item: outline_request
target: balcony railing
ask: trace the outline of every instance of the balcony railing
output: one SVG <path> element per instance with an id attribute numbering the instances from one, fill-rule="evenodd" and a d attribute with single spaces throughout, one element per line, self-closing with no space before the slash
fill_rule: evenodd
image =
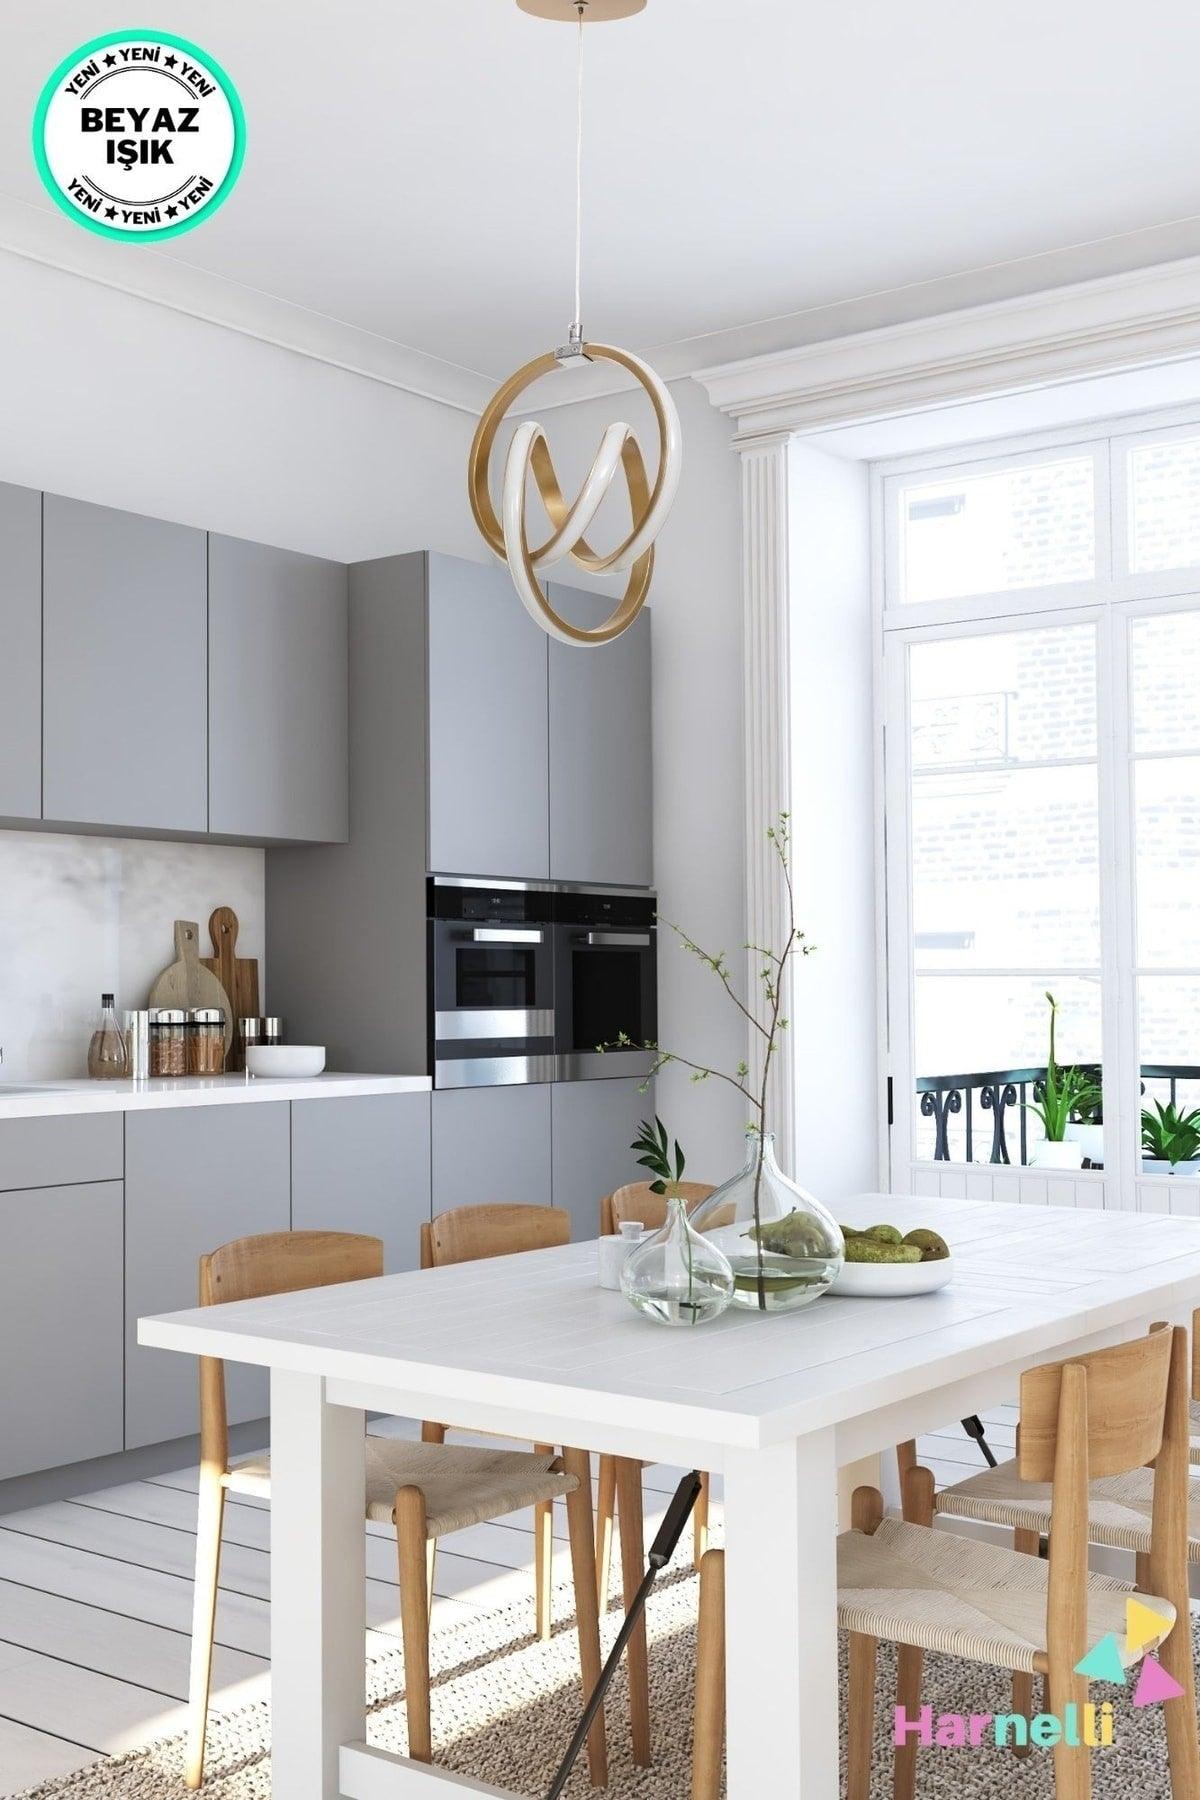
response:
<path id="1" fill-rule="evenodd" d="M 916 1088 L 921 1116 L 934 1121 L 934 1161 L 951 1161 L 951 1121 L 963 1118 L 966 1162 L 976 1162 L 975 1141 L 990 1142 L 987 1163 L 1009 1166 L 1013 1160 L 1007 1138 L 1011 1114 L 1018 1134 L 1018 1164 L 1028 1163 L 1028 1106 L 1042 1098 L 1047 1070 L 1044 1066 L 917 1078 Z M 1170 1102 L 1176 1105 L 1180 1081 L 1200 1081 L 1200 1065 L 1147 1064 L 1141 1066 L 1142 1093 L 1148 1082 L 1167 1083 Z M 1100 1072 L 1096 1065 L 1085 1065 L 1098 1081 Z"/>

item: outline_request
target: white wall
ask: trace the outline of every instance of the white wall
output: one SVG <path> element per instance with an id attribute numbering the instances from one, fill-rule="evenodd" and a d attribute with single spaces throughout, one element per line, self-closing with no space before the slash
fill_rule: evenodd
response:
<path id="1" fill-rule="evenodd" d="M 4 396 L 5 430 L 0 436 L 0 479 L 347 560 L 427 546 L 486 560 L 465 500 L 465 468 L 473 417 L 15 256 L 0 254 L 0 391 Z M 743 943 L 738 472 L 727 425 L 694 383 L 674 385 L 685 432 L 685 469 L 679 498 L 660 545 L 654 588 L 656 857 L 662 906 L 706 944 L 736 953 Z M 664 944 L 660 1037 L 696 1060 L 735 1063 L 742 1049 L 733 1009 L 704 971 Z M 659 1107 L 684 1142 L 696 1178 L 719 1180 L 738 1162 L 741 1104 L 711 1084 L 697 1091 L 675 1070 L 663 1080 Z M 550 412 L 547 423 L 568 485 L 589 460 L 616 403 L 596 402 Z M 14 870 L 10 848 L 0 833 L 0 886 Z M 635 407 L 630 418 L 654 442 L 649 415 Z M 115 696 L 123 717 L 139 696 Z"/>
<path id="2" fill-rule="evenodd" d="M 869 573 L 869 497 L 866 465 L 830 456 L 796 441 L 789 450 L 790 505 L 793 776 L 792 826 L 799 923 L 817 949 L 797 964 L 792 1010 L 796 1080 L 796 1177 L 821 1199 L 832 1200 L 877 1186 L 877 1077 L 874 879 L 873 645 Z"/>

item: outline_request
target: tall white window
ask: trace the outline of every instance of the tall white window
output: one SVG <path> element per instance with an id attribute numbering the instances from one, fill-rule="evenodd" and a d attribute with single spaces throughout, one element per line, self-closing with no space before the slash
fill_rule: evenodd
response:
<path id="1" fill-rule="evenodd" d="M 900 1189 L 1200 1213 L 1200 419 L 979 449 L 952 463 L 927 457 L 876 469 L 883 699 L 890 1181 Z M 1051 1008 L 1053 995 L 1057 1065 L 1079 1072 L 1064 1147 L 1048 1141 L 1043 1117 Z"/>

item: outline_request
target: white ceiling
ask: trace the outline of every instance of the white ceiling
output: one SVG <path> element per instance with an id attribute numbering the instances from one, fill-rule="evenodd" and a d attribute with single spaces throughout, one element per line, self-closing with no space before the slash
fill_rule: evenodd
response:
<path id="1" fill-rule="evenodd" d="M 1008 0 L 1001 6 L 922 0 L 652 0 L 639 18 L 589 31 L 585 322 L 593 336 L 655 352 L 667 372 L 1200 251 L 1200 112 L 1195 101 L 1200 9 L 1185 0 Z M 240 185 L 217 217 L 163 248 L 104 244 L 60 217 L 39 184 L 29 150 L 29 117 L 42 82 L 59 59 L 90 36 L 129 24 L 127 7 L 62 0 L 8 11 L 1 38 L 8 102 L 0 116 L 0 241 L 17 248 L 25 226 L 75 264 L 140 288 L 220 281 L 263 293 L 490 379 L 563 338 L 572 308 L 574 32 L 526 17 L 508 0 L 208 0 L 202 8 L 164 0 L 142 7 L 138 20 L 198 38 L 235 79 L 246 109 L 249 148 Z"/>

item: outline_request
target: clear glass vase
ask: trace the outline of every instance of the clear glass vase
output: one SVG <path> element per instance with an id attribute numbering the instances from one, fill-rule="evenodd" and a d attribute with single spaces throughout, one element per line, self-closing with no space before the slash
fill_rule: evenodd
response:
<path id="1" fill-rule="evenodd" d="M 662 1229 L 637 1247 L 626 1257 L 621 1274 L 621 1288 L 626 1299 L 646 1316 L 671 1327 L 692 1327 L 719 1316 L 730 1305 L 734 1291 L 733 1273 L 722 1251 L 691 1228 L 683 1200 L 674 1196 L 668 1200 L 667 1218 Z"/>
<path id="2" fill-rule="evenodd" d="M 744 1168 L 697 1207 L 690 1220 L 693 1228 L 721 1251 L 734 1271 L 734 1304 L 770 1312 L 788 1312 L 810 1303 L 826 1291 L 838 1275 L 844 1261 L 845 1243 L 839 1226 L 817 1200 L 783 1174 L 775 1160 L 773 1136 L 754 1133 L 749 1136 L 749 1157 Z"/>

